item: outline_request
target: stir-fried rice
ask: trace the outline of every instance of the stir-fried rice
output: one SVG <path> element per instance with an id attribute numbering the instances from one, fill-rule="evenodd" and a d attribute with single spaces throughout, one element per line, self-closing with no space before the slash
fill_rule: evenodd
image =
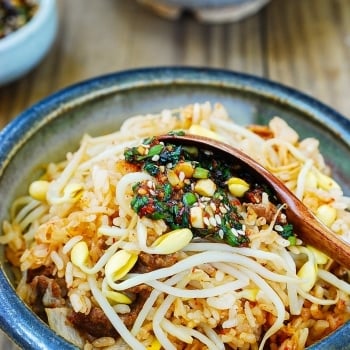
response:
<path id="1" fill-rule="evenodd" d="M 28 195 L 19 198 L 13 203 L 9 220 L 4 222 L 0 243 L 6 245 L 6 257 L 18 273 L 17 293 L 56 332 L 82 349 L 255 349 L 303 349 L 328 335 L 350 319 L 350 288 L 348 271 L 314 248 L 303 244 L 300 240 L 281 235 L 281 207 L 267 217 L 267 209 L 272 204 L 268 194 L 262 190 L 259 206 L 244 204 L 240 195 L 229 194 L 229 198 L 240 210 L 240 232 L 232 231 L 236 236 L 246 234 L 247 240 L 244 244 L 230 245 L 225 241 L 193 238 L 192 234 L 180 227 L 173 229 L 163 217 L 142 215 L 132 206 L 136 185 L 145 184 L 136 191 L 156 197 L 155 178 L 138 165 L 126 159 L 125 150 L 136 149 L 147 150 L 144 139 L 177 130 L 215 138 L 241 149 L 282 180 L 313 213 L 343 239 L 350 242 L 350 228 L 349 198 L 344 196 L 340 187 L 331 177 L 331 173 L 319 151 L 319 141 L 313 138 L 299 139 L 298 134 L 279 117 L 273 118 L 267 126 L 255 125 L 243 127 L 231 120 L 223 105 L 193 104 L 177 110 L 165 110 L 156 115 L 135 116 L 126 120 L 118 131 L 101 137 L 84 136 L 77 152 L 67 154 L 66 161 L 48 164 L 42 177 L 31 184 Z M 210 227 L 222 227 L 221 216 L 228 208 L 218 202 L 209 202 L 214 215 L 202 219 Z M 177 174 L 177 185 L 187 181 L 185 173 Z M 173 164 L 167 164 L 162 172 L 169 178 Z"/>

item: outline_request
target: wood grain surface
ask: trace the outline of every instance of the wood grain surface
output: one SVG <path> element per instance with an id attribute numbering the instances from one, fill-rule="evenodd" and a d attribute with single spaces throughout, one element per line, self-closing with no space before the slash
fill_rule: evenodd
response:
<path id="1" fill-rule="evenodd" d="M 132 68 L 171 65 L 183 65 L 217 67 L 263 76 L 298 89 L 322 101 L 350 119 L 350 0 L 273 0 L 257 14 L 235 23 L 215 24 L 206 24 L 198 22 L 188 15 L 174 21 L 170 21 L 159 17 L 133 0 L 57 0 L 59 15 L 59 29 L 57 38 L 50 52 L 38 66 L 23 78 L 6 86 L 0 87 L 0 129 L 21 112 L 39 100 L 69 85 L 88 78 L 107 73 Z M 9 350 L 17 348 L 0 333 L 0 349 Z"/>

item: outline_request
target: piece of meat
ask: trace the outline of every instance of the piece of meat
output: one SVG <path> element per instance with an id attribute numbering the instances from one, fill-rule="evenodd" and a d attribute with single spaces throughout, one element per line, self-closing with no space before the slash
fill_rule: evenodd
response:
<path id="1" fill-rule="evenodd" d="M 133 271 L 140 273 L 144 273 L 171 266 L 175 264 L 178 260 L 177 253 L 165 255 L 155 254 L 149 254 L 142 252 L 139 255 L 138 260 L 135 266 Z"/>
<path id="2" fill-rule="evenodd" d="M 248 208 L 249 207 L 255 212 L 258 217 L 262 217 L 266 218 L 266 223 L 268 223 L 269 224 L 274 218 L 276 214 L 277 210 L 276 206 L 269 202 L 267 205 L 263 204 L 248 204 Z"/>
<path id="3" fill-rule="evenodd" d="M 98 338 L 103 337 L 118 337 L 118 333 L 100 307 L 93 307 L 88 315 L 73 311 L 67 318 L 72 325 L 81 332 L 86 333 L 91 336 Z M 119 316 L 127 328 L 131 328 L 133 325 L 138 315 L 149 295 L 151 291 L 151 288 L 145 285 L 139 285 L 128 290 L 128 291 L 136 294 L 136 299 L 130 306 L 131 310 L 129 313 L 121 314 Z"/>
<path id="4" fill-rule="evenodd" d="M 246 192 L 244 198 L 247 203 L 244 203 L 256 213 L 258 217 L 265 217 L 268 224 L 274 219 L 278 209 L 276 205 L 271 202 L 262 204 L 263 189 L 259 188 L 254 189 Z M 287 222 L 285 215 L 280 211 L 276 219 L 276 224 L 286 224 Z"/>
<path id="5" fill-rule="evenodd" d="M 106 336 L 115 337 L 119 335 L 101 308 L 97 307 L 93 307 L 88 315 L 78 312 L 73 312 L 67 316 L 68 321 L 77 329 L 82 332 L 93 336 L 97 338 Z"/>
<path id="6" fill-rule="evenodd" d="M 137 295 L 142 294 L 147 294 L 147 296 L 151 293 L 152 289 L 152 287 L 151 287 L 146 284 L 141 284 L 130 288 L 126 290 L 124 290 L 128 293 L 132 293 Z"/>
<path id="7" fill-rule="evenodd" d="M 44 266 L 44 265 L 40 267 L 35 269 L 29 269 L 27 272 L 27 276 L 26 281 L 27 283 L 31 283 L 35 276 L 39 276 L 41 275 L 49 277 L 53 277 L 54 265 Z"/>
<path id="8" fill-rule="evenodd" d="M 130 312 L 125 314 L 119 315 L 120 317 L 123 321 L 126 326 L 126 327 L 131 328 L 133 325 L 139 313 L 143 307 L 144 304 L 148 298 L 152 290 L 153 289 L 149 286 L 145 284 L 142 284 L 128 289 L 127 288 L 126 292 L 135 294 L 136 298 L 130 306 L 131 307 L 131 311 Z"/>
<path id="9" fill-rule="evenodd" d="M 65 297 L 67 293 L 65 286 L 64 280 L 60 279 L 55 279 L 48 277 L 44 275 L 38 275 L 33 278 L 29 285 L 33 292 L 29 303 L 34 312 L 40 316 L 44 320 L 46 320 L 46 315 L 45 308 L 54 308 L 61 307 L 65 306 Z"/>
<path id="10" fill-rule="evenodd" d="M 71 324 L 81 332 L 97 338 L 102 337 L 118 337 L 118 333 L 100 307 L 93 307 L 88 315 L 73 311 L 67 318 Z M 144 304 L 151 292 L 152 288 L 143 284 L 129 289 L 126 292 L 135 294 L 135 299 L 130 306 L 130 313 L 119 314 L 119 316 L 127 328 L 131 328 Z"/>

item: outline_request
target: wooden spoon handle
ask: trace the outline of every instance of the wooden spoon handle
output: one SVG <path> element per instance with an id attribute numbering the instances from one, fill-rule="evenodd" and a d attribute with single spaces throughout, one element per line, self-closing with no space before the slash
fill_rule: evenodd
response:
<path id="1" fill-rule="evenodd" d="M 337 235 L 316 218 L 305 206 L 304 204 L 295 197 L 289 196 L 287 197 L 283 194 L 279 196 L 280 200 L 287 204 L 286 214 L 289 222 L 293 224 L 297 235 L 305 243 L 313 246 L 323 252 L 346 268 L 350 270 L 350 245 L 344 241 L 341 237 L 337 237 Z"/>

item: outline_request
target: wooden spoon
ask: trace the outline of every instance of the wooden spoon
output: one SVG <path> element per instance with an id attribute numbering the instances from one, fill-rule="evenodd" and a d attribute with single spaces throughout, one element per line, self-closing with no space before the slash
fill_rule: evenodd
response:
<path id="1" fill-rule="evenodd" d="M 231 161 L 241 166 L 243 170 L 248 172 L 263 183 L 267 184 L 274 190 L 276 195 L 280 202 L 287 204 L 286 213 L 288 222 L 292 224 L 298 236 L 303 242 L 312 246 L 323 252 L 346 268 L 350 270 L 350 245 L 345 242 L 315 217 L 307 207 L 277 178 L 250 157 L 241 151 L 225 143 L 201 136 L 185 134 L 187 135 L 164 135 L 157 137 L 159 141 L 188 146 L 194 146 L 200 149 L 204 149 L 213 151 L 215 157 L 220 157 L 229 162 Z"/>

